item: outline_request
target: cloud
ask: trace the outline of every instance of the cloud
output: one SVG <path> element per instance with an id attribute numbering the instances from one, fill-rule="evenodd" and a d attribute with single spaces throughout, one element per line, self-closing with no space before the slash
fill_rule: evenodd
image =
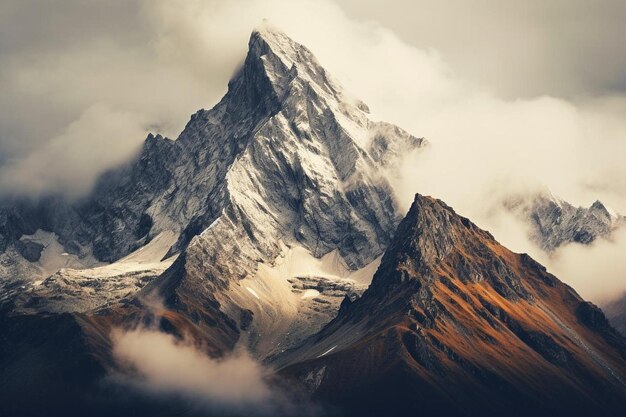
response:
<path id="1" fill-rule="evenodd" d="M 592 300 L 601 305 L 606 305 L 622 296 L 626 288 L 626 228 L 622 227 L 615 232 L 610 239 L 599 239 L 589 246 L 573 243 L 560 248 L 551 258 L 549 264 L 553 272 L 574 287 L 584 298 Z"/>
<path id="2" fill-rule="evenodd" d="M 126 332 L 118 329 L 112 333 L 114 357 L 122 364 L 136 371 L 138 377 L 134 382 L 145 389 L 158 393 L 180 393 L 195 399 L 232 407 L 247 407 L 265 403 L 271 399 L 274 394 L 266 382 L 267 371 L 247 354 L 242 352 L 220 359 L 213 359 L 196 349 L 192 343 L 175 339 L 173 336 L 153 330 L 141 329 Z"/>
<path id="3" fill-rule="evenodd" d="M 161 22 L 152 16 L 152 4 L 135 1 L 89 2 L 63 0 L 54 4 L 35 1 L 11 1 L 4 6 L 0 21 L 0 88 L 3 93 L 0 99 L 0 174 L 2 190 L 30 194 L 46 191 L 79 194 L 87 192 L 95 179 L 102 171 L 132 157 L 150 130 L 176 137 L 190 116 L 198 109 L 214 104 L 224 91 L 235 63 L 226 59 L 204 73 L 193 63 L 183 62 L 161 50 L 160 44 L 168 35 L 162 32 Z M 99 151 L 105 151 L 101 160 Z"/>
<path id="4" fill-rule="evenodd" d="M 124 162 L 129 156 L 129 152 L 137 151 L 139 143 L 135 141 L 128 142 L 128 137 L 141 137 L 144 131 L 137 124 L 141 119 L 141 115 L 116 111 L 103 104 L 95 104 L 83 112 L 78 119 L 69 124 L 65 131 L 39 147 L 18 161 L 8 161 L 3 168 L 0 178 L 0 188 L 17 193 L 27 190 L 36 193 L 61 192 L 70 195 L 83 194 L 89 190 L 99 174 L 106 169 Z"/>
<path id="5" fill-rule="evenodd" d="M 104 382 L 111 384 L 115 387 L 131 388 L 126 397 L 151 398 L 160 402 L 165 401 L 172 407 L 170 412 L 189 415 L 271 416 L 275 415 L 311 417 L 325 415 L 325 408 L 311 402 L 294 389 L 277 380 L 274 370 L 266 367 L 241 346 L 220 357 L 211 357 L 202 348 L 203 344 L 190 335 L 175 336 L 160 330 L 160 325 L 166 310 L 162 300 L 155 292 L 142 296 L 143 313 L 138 325 L 133 328 L 113 328 L 110 334 L 112 356 L 116 365 Z"/>
<path id="6" fill-rule="evenodd" d="M 405 41 L 419 48 L 434 48 L 440 51 L 455 70 L 474 82 L 485 86 L 500 96 L 511 98 L 536 96 L 546 94 L 571 98 L 626 91 L 626 54 L 620 53 L 621 41 L 626 35 L 626 29 L 622 23 L 626 18 L 626 6 L 622 0 L 599 0 L 592 2 L 585 0 L 528 0 L 521 2 L 505 2 L 497 0 L 448 1 L 414 0 L 395 0 L 392 7 L 384 1 L 338 0 L 350 15 L 358 18 L 375 20 L 391 28 Z"/>
<path id="7" fill-rule="evenodd" d="M 111 333 L 113 357 L 117 365 L 117 371 L 111 374 L 108 381 L 159 401 L 168 401 L 173 410 L 178 410 L 185 415 L 273 416 L 273 415 L 312 417 L 327 415 L 329 410 L 319 404 L 315 404 L 291 387 L 278 384 L 273 370 L 265 367 L 247 352 L 237 348 L 221 358 L 211 358 L 189 338 L 180 339 L 160 331 L 153 326 L 127 330 L 116 328 Z M 153 310 L 154 320 L 158 319 L 158 310 Z M 149 309 L 159 304 L 153 300 L 152 305 L 146 305 Z"/>

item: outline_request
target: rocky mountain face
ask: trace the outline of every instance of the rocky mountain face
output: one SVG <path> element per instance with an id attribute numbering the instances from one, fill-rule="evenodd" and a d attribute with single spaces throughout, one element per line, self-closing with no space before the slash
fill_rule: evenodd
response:
<path id="1" fill-rule="evenodd" d="M 573 289 L 562 283 L 527 255 L 514 253 L 499 245 L 490 234 L 459 215 L 439 200 L 417 195 L 407 216 L 398 227 L 394 240 L 386 252 L 370 286 L 358 301 L 345 301 L 337 318 L 301 346 L 275 359 L 275 364 L 285 376 L 302 383 L 316 398 L 341 406 L 351 415 L 407 415 L 420 413 L 439 415 L 620 415 L 626 400 L 626 342 L 609 324 L 598 308 L 580 298 Z"/>
<path id="2" fill-rule="evenodd" d="M 607 237 L 617 228 L 626 225 L 626 218 L 610 210 L 598 200 L 589 207 L 577 207 L 548 193 L 538 193 L 528 196 L 512 198 L 504 203 L 507 208 L 517 214 L 531 226 L 531 237 L 540 248 L 548 252 L 552 252 L 558 247 L 568 243 L 590 244 L 597 238 Z"/>

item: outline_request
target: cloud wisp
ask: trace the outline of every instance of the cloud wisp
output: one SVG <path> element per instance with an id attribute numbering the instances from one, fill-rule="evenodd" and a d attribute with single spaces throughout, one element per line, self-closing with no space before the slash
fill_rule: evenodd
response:
<path id="1" fill-rule="evenodd" d="M 182 394 L 193 400 L 202 401 L 217 407 L 237 408 L 242 410 L 271 402 L 274 394 L 265 379 L 268 375 L 268 371 L 246 353 L 238 352 L 224 358 L 214 359 L 201 352 L 190 341 L 178 340 L 173 336 L 156 330 L 138 329 L 127 331 L 116 329 L 112 334 L 114 356 L 122 366 L 135 371 L 135 378 L 129 381 L 138 387 L 157 394 L 161 393 Z"/>
<path id="2" fill-rule="evenodd" d="M 115 387 L 124 387 L 132 389 L 125 394 L 136 393 L 146 398 L 169 403 L 173 410 L 180 410 L 185 415 L 270 416 L 274 415 L 297 416 L 318 416 L 323 414 L 324 409 L 303 398 L 301 394 L 279 383 L 274 370 L 263 365 L 241 346 L 219 357 L 212 357 L 202 348 L 200 343 L 190 335 L 176 336 L 162 331 L 159 325 L 165 312 L 162 300 L 151 296 L 142 300 L 145 310 L 141 324 L 133 328 L 113 328 L 110 334 L 112 357 L 116 365 L 106 380 Z"/>

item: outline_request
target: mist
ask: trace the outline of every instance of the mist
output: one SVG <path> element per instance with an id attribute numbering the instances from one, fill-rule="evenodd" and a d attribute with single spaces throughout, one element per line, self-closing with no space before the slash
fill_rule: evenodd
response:
<path id="1" fill-rule="evenodd" d="M 558 277 L 565 277 L 566 281 L 576 289 L 584 298 L 592 300 L 601 305 L 605 305 L 622 297 L 626 291 L 626 235 L 626 228 L 622 227 L 614 232 L 609 239 L 598 239 L 589 246 L 574 243 L 560 248 L 551 258 L 548 264 Z"/>
<path id="2" fill-rule="evenodd" d="M 154 330 L 146 329 L 139 329 L 131 331 L 124 331 L 117 329 L 112 333 L 113 347 L 113 354 L 119 363 L 136 371 L 136 378 L 132 382 L 143 389 L 156 393 L 178 393 L 197 400 L 220 406 L 225 406 L 244 409 L 271 401 L 273 394 L 264 379 L 268 372 L 257 362 L 244 352 L 239 352 L 220 359 L 213 359 L 201 352 L 189 341 L 177 340 L 174 336 Z"/>
<path id="3" fill-rule="evenodd" d="M 110 333 L 112 357 L 116 365 L 110 372 L 106 381 L 120 387 L 127 387 L 135 392 L 156 400 L 172 399 L 173 409 L 186 415 L 270 416 L 274 415 L 299 416 L 322 416 L 323 408 L 301 399 L 295 402 L 293 392 L 287 390 L 285 386 L 277 384 L 274 370 L 265 366 L 240 345 L 221 357 L 212 357 L 202 348 L 202 344 L 188 333 L 178 336 L 160 331 L 160 323 L 167 310 L 160 296 L 154 292 L 141 297 L 144 314 L 137 326 L 129 328 L 113 328 Z"/>
<path id="4" fill-rule="evenodd" d="M 117 328 L 111 332 L 112 352 L 117 370 L 109 375 L 107 381 L 121 387 L 126 387 L 145 397 L 161 401 L 170 397 L 174 411 L 179 409 L 185 415 L 271 416 L 275 415 L 296 416 L 325 416 L 325 408 L 312 403 L 296 394 L 283 385 L 278 385 L 273 370 L 264 366 L 242 348 L 236 348 L 222 357 L 216 358 L 210 357 L 189 337 L 178 338 L 151 326 L 136 328 L 132 330 Z"/>
<path id="5" fill-rule="evenodd" d="M 513 99 L 520 97 L 529 98 L 544 95 L 573 98 L 626 92 L 626 56 L 621 52 L 625 29 L 623 23 L 626 19 L 626 7 L 622 0 L 527 0 L 523 2 L 492 0 L 452 1 L 411 0 L 395 0 L 391 8 L 387 2 L 362 0 L 337 0 L 347 13 L 356 18 L 376 21 L 392 29 L 403 41 L 422 49 L 432 48 L 439 51 L 456 71 L 472 81 L 487 87 L 498 96 Z"/>

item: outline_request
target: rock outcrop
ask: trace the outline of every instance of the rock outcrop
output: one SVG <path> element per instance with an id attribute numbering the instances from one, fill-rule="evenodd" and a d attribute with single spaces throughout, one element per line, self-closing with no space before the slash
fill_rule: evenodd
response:
<path id="1" fill-rule="evenodd" d="M 626 226 L 626 217 L 615 213 L 598 200 L 589 207 L 577 207 L 547 192 L 521 197 L 511 198 L 504 204 L 508 209 L 515 213 L 530 225 L 532 239 L 539 247 L 547 252 L 551 252 L 563 245 L 571 243 L 589 244 L 599 238 L 607 238 L 617 228 Z"/>

